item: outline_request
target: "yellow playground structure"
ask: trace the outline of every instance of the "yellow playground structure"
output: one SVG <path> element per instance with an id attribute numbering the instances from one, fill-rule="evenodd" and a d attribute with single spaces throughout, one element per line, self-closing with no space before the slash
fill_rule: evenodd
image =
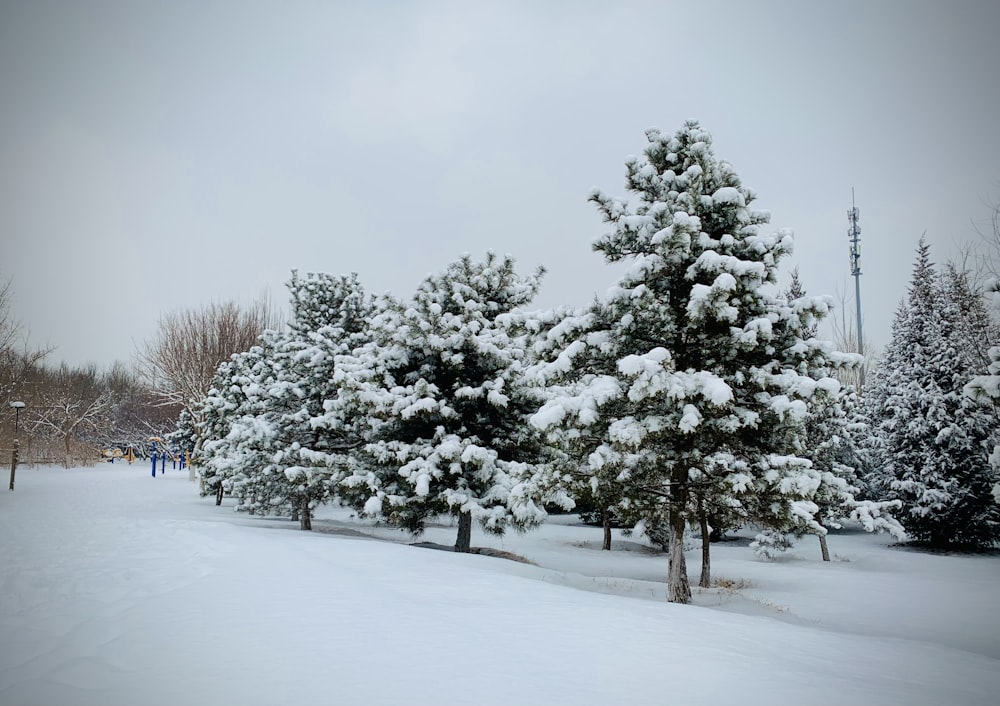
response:
<path id="1" fill-rule="evenodd" d="M 130 444 L 123 448 L 120 446 L 110 448 L 102 449 L 100 453 L 101 457 L 107 461 L 112 463 L 116 460 L 123 459 L 129 463 L 133 463 L 136 457 L 135 450 Z"/>

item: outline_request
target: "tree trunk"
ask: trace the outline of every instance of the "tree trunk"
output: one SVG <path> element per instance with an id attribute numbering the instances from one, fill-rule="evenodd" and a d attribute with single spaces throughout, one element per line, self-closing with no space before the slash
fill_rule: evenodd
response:
<path id="1" fill-rule="evenodd" d="M 821 549 L 822 560 L 826 562 L 830 562 L 830 556 L 827 543 L 826 535 L 823 534 L 818 535 Z"/>
<path id="2" fill-rule="evenodd" d="M 216 505 L 221 506 L 223 498 L 224 491 L 223 486 L 221 480 L 218 483 L 216 498 Z"/>
<path id="3" fill-rule="evenodd" d="M 311 511 L 309 505 L 309 501 L 307 497 L 303 497 L 300 503 L 298 511 L 301 530 L 312 530 L 311 519 Z"/>
<path id="4" fill-rule="evenodd" d="M 706 516 L 703 512 L 699 517 L 699 521 L 701 536 L 701 571 L 698 585 L 702 588 L 709 588 L 711 584 L 710 545 L 710 535 L 708 521 Z"/>
<path id="5" fill-rule="evenodd" d="M 67 433 L 64 437 L 64 448 L 65 452 L 64 465 L 65 468 L 71 468 L 71 453 L 70 449 L 71 443 L 71 436 Z"/>
<path id="6" fill-rule="evenodd" d="M 677 469 L 672 473 L 669 506 L 670 512 L 668 520 L 669 534 L 668 602 L 686 604 L 690 602 L 691 594 L 684 553 L 684 537 L 686 526 L 685 512 L 689 502 L 688 474 L 686 469 Z"/>
<path id="7" fill-rule="evenodd" d="M 678 509 L 671 513 L 669 525 L 670 529 L 670 547 L 668 577 L 668 602 L 686 604 L 690 602 L 691 592 L 687 572 L 683 546 L 686 520 Z"/>
<path id="8" fill-rule="evenodd" d="M 466 511 L 459 514 L 458 534 L 454 550 L 456 552 L 469 553 L 471 549 L 471 537 L 472 521 L 471 512 Z"/>
<path id="9" fill-rule="evenodd" d="M 826 562 L 830 562 L 830 557 L 827 543 L 826 534 L 818 534 L 821 550 L 822 560 Z M 816 521 L 822 526 L 822 512 L 817 512 L 815 516 Z"/>
<path id="10" fill-rule="evenodd" d="M 602 550 L 611 551 L 611 515 L 608 508 L 602 509 L 603 531 L 603 541 Z"/>

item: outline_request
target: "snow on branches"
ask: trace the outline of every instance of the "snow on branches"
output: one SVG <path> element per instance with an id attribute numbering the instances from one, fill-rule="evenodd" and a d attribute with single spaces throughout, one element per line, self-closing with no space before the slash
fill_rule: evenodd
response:
<path id="1" fill-rule="evenodd" d="M 589 308 L 553 326 L 536 348 L 549 359 L 531 372 L 548 390 L 548 399 L 530 421 L 572 458 L 585 459 L 589 480 L 570 470 L 567 476 L 591 483 L 607 505 L 650 526 L 670 522 L 672 547 L 682 547 L 686 523 L 753 520 L 774 527 L 826 532 L 815 516 L 823 475 L 805 455 L 805 420 L 839 394 L 839 384 L 828 375 L 837 364 L 831 345 L 815 340 L 811 328 L 828 310 L 827 300 L 801 298 L 792 303 L 772 293 L 779 262 L 793 249 L 790 232 L 762 233 L 769 214 L 751 207 L 756 195 L 743 186 L 731 165 L 714 157 L 709 133 L 691 121 L 672 136 L 650 129 L 645 154 L 626 163 L 630 202 L 595 191 L 592 198 L 610 229 L 593 244 L 609 261 L 630 263 L 621 280 Z M 690 595 L 681 551 L 671 553 L 670 600 L 686 602 Z"/>

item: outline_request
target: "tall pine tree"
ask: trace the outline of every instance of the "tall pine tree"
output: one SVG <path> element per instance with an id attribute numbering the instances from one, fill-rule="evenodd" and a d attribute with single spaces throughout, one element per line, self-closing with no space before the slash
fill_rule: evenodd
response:
<path id="1" fill-rule="evenodd" d="M 911 539 L 935 547 L 963 546 L 980 547 L 991 545 L 1000 538 L 1000 511 L 991 493 L 996 477 L 988 462 L 988 444 L 995 422 L 990 407 L 963 394 L 963 388 L 975 375 L 963 330 L 962 311 L 953 297 L 954 287 L 937 275 L 930 259 L 929 246 L 921 239 L 906 301 L 899 305 L 892 326 L 892 337 L 866 399 L 866 415 L 872 432 L 868 450 L 870 485 L 880 494 L 903 503 L 899 518 Z"/>
<path id="2" fill-rule="evenodd" d="M 987 370 L 985 374 L 974 377 L 964 388 L 965 394 L 971 398 L 988 404 L 992 404 L 995 415 L 1000 411 L 1000 346 L 994 345 L 988 345 L 997 338 L 980 341 L 980 347 L 986 349 Z M 993 469 L 995 481 L 992 492 L 995 502 L 1000 506 L 1000 426 L 994 417 L 993 448 L 990 458 L 990 464 Z M 1000 312 L 1000 282 L 991 282 L 988 293 L 993 309 Z"/>
<path id="3" fill-rule="evenodd" d="M 653 525 L 665 518 L 670 527 L 669 601 L 689 602 L 690 592 L 683 550 L 685 527 L 716 511 L 781 527 L 816 526 L 814 496 L 822 481 L 804 456 L 804 422 L 811 406 L 840 387 L 827 373 L 833 351 L 810 334 L 810 326 L 829 309 L 825 300 L 804 298 L 792 303 L 774 293 L 778 263 L 792 248 L 790 233 L 761 233 L 769 215 L 750 207 L 755 199 L 729 164 L 714 157 L 710 135 L 693 121 L 671 136 L 650 129 L 644 155 L 627 161 L 627 186 L 635 201 L 618 200 L 597 192 L 591 197 L 611 229 L 593 245 L 610 262 L 626 261 L 631 265 L 616 287 L 571 325 L 559 327 L 550 334 L 552 361 L 538 370 L 540 379 L 559 385 L 532 422 L 558 443 L 574 445 L 598 484 L 611 481 L 625 488 L 624 502 L 645 513 Z"/>
<path id="4" fill-rule="evenodd" d="M 345 276 L 311 273 L 302 278 L 294 272 L 289 286 L 293 314 L 288 333 L 278 353 L 284 362 L 269 394 L 279 411 L 274 427 L 276 451 L 265 471 L 272 491 L 292 506 L 302 529 L 311 529 L 311 516 L 316 507 L 336 496 L 339 481 L 350 472 L 349 452 L 361 445 L 366 437 L 367 421 L 364 417 L 343 414 L 345 396 L 343 366 L 355 349 L 365 345 L 370 339 L 369 322 L 375 311 L 374 304 L 361 285 L 356 274 Z"/>

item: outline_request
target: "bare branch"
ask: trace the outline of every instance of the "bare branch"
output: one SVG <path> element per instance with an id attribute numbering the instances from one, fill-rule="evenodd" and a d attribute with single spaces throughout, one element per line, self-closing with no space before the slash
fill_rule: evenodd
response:
<path id="1" fill-rule="evenodd" d="M 246 351 L 256 344 L 263 331 L 277 326 L 277 318 L 267 298 L 262 297 L 247 308 L 235 302 L 212 304 L 200 310 L 189 309 L 169 313 L 161 316 L 157 333 L 138 354 L 140 371 L 162 404 L 187 406 L 193 401 L 201 399 L 208 391 L 218 366 L 236 353 Z"/>

